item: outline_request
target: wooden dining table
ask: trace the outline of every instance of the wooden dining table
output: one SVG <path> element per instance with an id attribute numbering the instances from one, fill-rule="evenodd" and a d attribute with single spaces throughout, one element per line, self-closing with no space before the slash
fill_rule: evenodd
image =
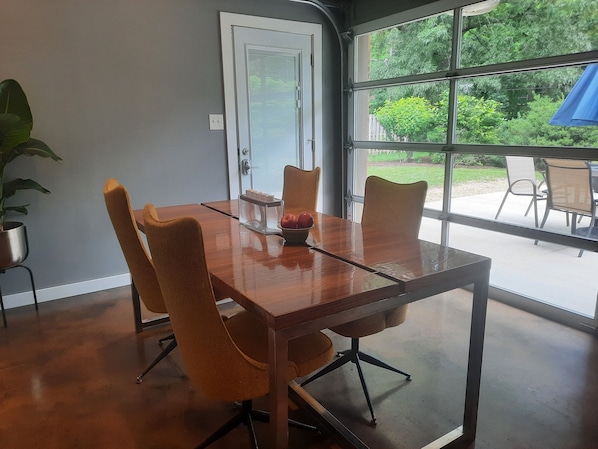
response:
<path id="1" fill-rule="evenodd" d="M 202 226 L 207 263 L 215 289 L 257 316 L 268 328 L 270 393 L 269 397 L 271 446 L 277 449 L 288 449 L 288 414 L 289 398 L 310 410 L 320 426 L 334 436 L 341 447 L 365 449 L 369 447 L 295 382 L 287 383 L 288 340 L 457 288 L 473 285 L 472 309 L 463 424 L 447 434 L 434 439 L 425 449 L 440 448 L 457 441 L 471 441 L 475 440 L 490 266 L 491 262 L 488 258 L 422 240 L 407 240 L 390 233 L 319 212 L 314 217 L 315 223 L 305 245 L 287 245 L 280 235 L 265 235 L 244 227 L 238 220 L 238 204 L 236 199 L 198 204 L 158 207 L 156 212 L 162 221 L 186 215 L 196 218 Z M 141 209 L 134 212 L 139 229 L 143 232 L 143 217 Z"/>

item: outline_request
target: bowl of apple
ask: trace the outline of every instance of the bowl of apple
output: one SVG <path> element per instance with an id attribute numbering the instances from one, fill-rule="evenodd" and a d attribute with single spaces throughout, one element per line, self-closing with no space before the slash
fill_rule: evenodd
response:
<path id="1" fill-rule="evenodd" d="M 298 215 L 288 213 L 283 216 L 278 227 L 281 229 L 282 235 L 287 244 L 303 244 L 306 240 L 309 234 L 310 229 L 313 227 L 314 221 L 312 215 L 307 212 L 303 212 Z"/>

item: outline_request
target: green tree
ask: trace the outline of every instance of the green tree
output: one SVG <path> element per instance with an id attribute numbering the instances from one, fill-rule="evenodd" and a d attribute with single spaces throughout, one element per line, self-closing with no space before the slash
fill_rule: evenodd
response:
<path id="1" fill-rule="evenodd" d="M 386 132 L 388 140 L 418 142 L 441 142 L 446 139 L 445 131 L 447 123 L 448 98 L 445 93 L 437 103 L 433 104 L 423 97 L 408 97 L 393 101 L 387 101 L 384 106 L 375 111 L 375 116 Z M 503 118 L 501 104 L 493 100 L 480 99 L 469 95 L 460 95 L 458 99 L 457 128 L 458 141 L 466 143 L 473 143 L 494 144 L 499 143 L 499 131 Z"/>
<path id="2" fill-rule="evenodd" d="M 553 126 L 548 123 L 550 119 L 559 107 L 560 101 L 556 102 L 549 98 L 538 96 L 528 104 L 529 109 L 516 118 L 503 123 L 500 143 L 510 145 L 555 146 L 598 147 L 598 127 L 585 126 L 581 127 Z"/>
<path id="3" fill-rule="evenodd" d="M 492 13 L 464 18 L 461 58 L 461 67 L 469 67 L 581 52 L 598 49 L 598 10 L 595 0 L 503 0 Z M 373 33 L 370 37 L 370 79 L 385 79 L 414 74 L 440 72 L 449 69 L 452 28 L 452 14 L 443 14 L 398 27 Z M 579 68 L 558 70 L 547 70 L 499 76 L 483 77 L 458 82 L 461 93 L 500 102 L 507 119 L 515 118 L 525 111 L 529 102 L 539 95 L 556 99 L 564 97 L 578 78 L 581 72 Z M 420 96 L 435 104 L 447 88 L 446 83 L 427 83 L 372 91 L 371 112 L 384 105 L 387 100 L 393 101 L 405 96 Z"/>
<path id="4" fill-rule="evenodd" d="M 388 140 L 399 141 L 424 142 L 428 141 L 427 133 L 434 128 L 437 120 L 437 113 L 436 109 L 429 101 L 424 98 L 418 97 L 407 97 L 394 101 L 387 101 L 385 105 L 377 110 L 375 115 L 380 124 L 385 128 Z"/>
<path id="5" fill-rule="evenodd" d="M 595 0 L 554 0 L 548 1 L 526 0 L 503 0 L 497 9 L 490 14 L 464 18 L 463 39 L 461 57 L 461 67 L 467 67 L 523 60 L 588 51 L 597 48 L 598 11 Z M 473 79 L 467 93 L 477 96 L 493 99 L 502 103 L 508 119 L 517 117 L 538 94 L 556 99 L 568 92 L 581 73 L 581 69 L 565 69 L 563 70 L 550 70 Z"/>

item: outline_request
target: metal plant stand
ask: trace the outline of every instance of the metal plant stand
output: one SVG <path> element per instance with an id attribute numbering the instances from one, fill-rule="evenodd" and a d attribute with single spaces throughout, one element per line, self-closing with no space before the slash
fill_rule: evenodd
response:
<path id="1" fill-rule="evenodd" d="M 32 270 L 21 264 L 28 257 L 28 243 L 26 227 L 20 223 L 10 222 L 5 222 L 5 230 L 2 234 L 1 243 L 3 247 L 10 246 L 12 251 L 10 254 L 7 254 L 4 260 L 0 260 L 0 275 L 5 274 L 7 270 L 14 268 L 23 268 L 28 271 L 34 298 L 35 309 L 38 310 L 38 303 Z M 0 289 L 0 308 L 2 312 L 2 316 L 4 327 L 7 327 L 7 323 L 1 288 Z"/>

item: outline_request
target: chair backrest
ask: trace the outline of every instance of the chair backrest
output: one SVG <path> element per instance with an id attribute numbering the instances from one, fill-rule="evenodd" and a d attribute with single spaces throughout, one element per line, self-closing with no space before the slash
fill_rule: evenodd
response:
<path id="1" fill-rule="evenodd" d="M 546 166 L 546 181 L 548 189 L 548 207 L 561 211 L 593 216 L 595 207 L 591 182 L 591 171 L 587 162 L 579 160 L 553 159 L 543 159 Z"/>
<path id="2" fill-rule="evenodd" d="M 427 182 L 421 181 L 409 184 L 401 184 L 392 182 L 376 176 L 371 176 L 366 179 L 362 220 L 362 225 L 381 227 L 409 238 L 417 238 L 419 233 L 427 190 Z"/>
<path id="3" fill-rule="evenodd" d="M 104 196 L 107 210 L 137 291 L 148 310 L 155 313 L 166 313 L 166 307 L 163 300 L 154 268 L 151 260 L 139 233 L 130 203 L 128 192 L 116 179 L 112 178 L 106 181 L 104 188 Z"/>
<path id="4" fill-rule="evenodd" d="M 304 211 L 312 213 L 316 210 L 317 204 L 320 174 L 320 167 L 317 167 L 312 170 L 303 170 L 287 164 L 284 169 L 284 177 L 282 198 L 284 202 L 285 212 L 290 213 L 300 213 Z"/>
<path id="5" fill-rule="evenodd" d="M 507 173 L 509 186 L 509 190 L 516 195 L 533 195 L 537 193 L 538 182 L 537 180 L 535 166 L 533 157 L 511 156 L 506 156 Z"/>
<path id="6" fill-rule="evenodd" d="M 190 380 L 207 396 L 215 399 L 237 401 L 254 398 L 265 394 L 269 391 L 268 366 L 250 358 L 240 351 L 231 338 L 224 324 L 216 304 L 210 277 L 206 263 L 202 230 L 198 221 L 189 216 L 160 222 L 153 205 L 147 204 L 144 210 L 144 226 L 157 275 L 184 364 Z"/>

